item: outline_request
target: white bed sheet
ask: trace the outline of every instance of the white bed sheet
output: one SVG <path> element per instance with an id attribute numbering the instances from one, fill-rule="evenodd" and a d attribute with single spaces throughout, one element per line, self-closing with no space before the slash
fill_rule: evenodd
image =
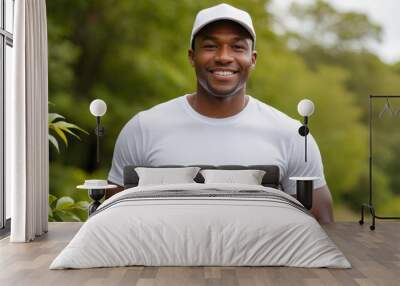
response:
<path id="1" fill-rule="evenodd" d="M 124 201 L 113 204 L 118 199 L 131 193 L 160 190 L 203 190 L 209 188 L 225 191 L 242 190 L 261 190 L 282 196 L 292 201 L 297 202 L 294 198 L 276 189 L 260 186 L 232 184 L 203 184 L 191 183 L 185 184 L 150 186 L 140 186 L 128 189 L 111 197 L 100 206 L 104 210 L 89 218 L 71 241 L 50 265 L 50 269 L 105 267 L 136 265 L 155 266 L 275 266 L 310 267 L 352 268 L 350 263 L 313 217 L 290 205 L 254 198 L 162 198 L 158 198 Z"/>

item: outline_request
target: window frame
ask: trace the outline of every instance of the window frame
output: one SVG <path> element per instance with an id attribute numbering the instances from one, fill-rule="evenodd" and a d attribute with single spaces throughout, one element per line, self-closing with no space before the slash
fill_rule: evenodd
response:
<path id="1" fill-rule="evenodd" d="M 14 20 L 15 13 L 14 10 L 15 4 L 15 0 L 0 0 L 1 9 L 0 34 L 0 73 L 0 237 L 8 234 L 10 230 L 10 223 L 11 219 L 6 219 L 6 202 L 5 175 L 5 125 L 5 111 L 6 83 L 5 79 L 7 70 L 6 63 L 6 46 L 13 48 L 13 34 L 6 30 L 6 20 L 10 15 L 6 15 L 6 1 L 11 1 L 13 15 L 11 16 Z M 13 26 L 11 30 L 15 30 Z"/>

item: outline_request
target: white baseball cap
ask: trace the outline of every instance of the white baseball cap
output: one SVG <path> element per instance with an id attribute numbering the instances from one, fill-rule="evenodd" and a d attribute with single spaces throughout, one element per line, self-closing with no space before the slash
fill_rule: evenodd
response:
<path id="1" fill-rule="evenodd" d="M 239 24 L 243 27 L 249 32 L 253 39 L 253 49 L 255 48 L 256 34 L 252 22 L 251 16 L 245 11 L 239 9 L 227 4 L 224 3 L 208 8 L 202 10 L 197 13 L 195 21 L 193 25 L 190 41 L 190 47 L 192 47 L 192 43 L 195 36 L 202 28 L 211 23 L 220 20 L 230 20 L 235 22 Z"/>

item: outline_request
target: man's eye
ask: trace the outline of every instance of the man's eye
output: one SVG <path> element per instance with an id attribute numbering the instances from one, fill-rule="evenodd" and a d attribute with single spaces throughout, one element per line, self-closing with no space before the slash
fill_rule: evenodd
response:
<path id="1" fill-rule="evenodd" d="M 233 48 L 237 50 L 243 50 L 246 48 L 244 46 L 240 45 L 233 45 Z"/>
<path id="2" fill-rule="evenodd" d="M 208 44 L 203 46 L 206 48 L 216 48 L 217 46 L 212 44 Z"/>

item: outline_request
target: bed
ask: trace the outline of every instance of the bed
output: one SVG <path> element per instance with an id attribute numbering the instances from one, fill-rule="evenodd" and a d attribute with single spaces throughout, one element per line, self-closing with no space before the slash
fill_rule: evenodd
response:
<path id="1" fill-rule="evenodd" d="M 149 185 L 138 185 L 139 177 L 135 170 L 136 166 L 127 166 L 124 170 L 124 184 L 125 190 L 107 199 L 88 220 L 70 242 L 50 265 L 50 269 L 113 267 L 134 265 L 155 266 L 273 266 L 351 268 L 350 263 L 309 212 L 301 203 L 280 189 L 278 167 L 269 165 L 245 166 L 216 166 L 196 165 L 202 169 L 237 170 L 265 170 L 260 185 L 229 183 L 206 183 L 199 172 L 191 183 Z M 184 167 L 186 166 L 159 166 L 156 168 Z"/>

